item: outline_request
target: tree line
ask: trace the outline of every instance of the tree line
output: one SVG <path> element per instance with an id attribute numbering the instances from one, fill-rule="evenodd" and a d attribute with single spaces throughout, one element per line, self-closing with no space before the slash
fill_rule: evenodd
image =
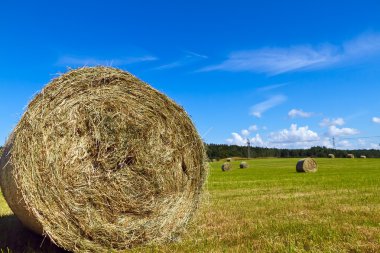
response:
<path id="1" fill-rule="evenodd" d="M 267 157 L 290 158 L 313 157 L 328 157 L 329 154 L 333 154 L 337 158 L 343 158 L 347 157 L 347 154 L 352 154 L 356 157 L 359 157 L 363 155 L 369 158 L 380 158 L 380 150 L 375 149 L 351 150 L 340 150 L 316 146 L 318 147 L 312 147 L 309 149 L 284 149 L 272 148 L 254 147 L 250 147 L 250 158 Z M 205 144 L 207 153 L 209 159 L 220 159 L 230 157 L 248 157 L 248 148 L 243 146 L 220 144 Z M 0 157 L 4 148 L 0 147 Z"/>
<path id="2" fill-rule="evenodd" d="M 369 158 L 380 158 L 380 150 L 375 149 L 353 150 L 343 150 L 333 149 L 325 147 L 312 147 L 308 149 L 284 149 L 272 148 L 254 147 L 250 147 L 250 158 L 267 157 L 290 158 L 313 157 L 328 157 L 329 154 L 333 154 L 337 158 L 345 158 L 348 154 L 352 154 L 356 157 L 359 157 L 363 155 Z M 220 159 L 230 157 L 248 157 L 248 148 L 245 146 L 230 145 L 222 144 L 206 144 L 207 155 L 211 159 Z"/>

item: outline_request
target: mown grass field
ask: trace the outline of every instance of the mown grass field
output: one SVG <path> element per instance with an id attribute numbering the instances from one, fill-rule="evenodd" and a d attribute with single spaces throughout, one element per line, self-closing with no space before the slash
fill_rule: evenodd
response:
<path id="1" fill-rule="evenodd" d="M 295 165 L 298 159 L 255 159 L 248 162 L 250 166 L 248 169 L 238 169 L 239 161 L 233 162 L 233 171 L 221 172 L 221 162 L 212 163 L 208 184 L 208 199 L 180 242 L 161 246 L 151 246 L 133 250 L 132 252 L 351 252 L 380 252 L 380 159 L 317 159 L 319 170 L 316 174 L 295 173 Z M 0 247 L 6 252 L 7 247 L 13 252 L 61 252 L 45 241 L 40 249 L 42 238 L 34 235 L 23 228 L 13 216 L 2 198 L 0 198 Z"/>

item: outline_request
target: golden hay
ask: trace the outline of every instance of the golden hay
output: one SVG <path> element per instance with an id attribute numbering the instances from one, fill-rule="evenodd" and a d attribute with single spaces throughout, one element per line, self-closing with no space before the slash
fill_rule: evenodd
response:
<path id="1" fill-rule="evenodd" d="M 37 95 L 29 105 L 27 110 L 9 138 L 0 162 L 0 173 L 2 191 L 12 210 L 25 225 L 35 232 L 47 235 L 56 244 L 68 250 L 76 252 L 99 252 L 120 251 L 138 245 L 171 241 L 177 237 L 198 207 L 207 172 L 207 167 L 203 142 L 185 111 L 167 97 L 128 73 L 114 68 L 95 67 L 73 70 L 55 79 Z"/>
<path id="2" fill-rule="evenodd" d="M 316 172 L 318 168 L 317 164 L 315 160 L 311 158 L 304 158 L 306 159 L 299 160 L 296 166 L 296 171 L 299 172 Z"/>
<path id="3" fill-rule="evenodd" d="M 351 158 L 351 159 L 355 158 L 354 154 L 347 154 L 347 158 Z"/>
<path id="4" fill-rule="evenodd" d="M 368 158 L 364 155 L 361 155 L 360 158 L 364 159 Z"/>
<path id="5" fill-rule="evenodd" d="M 248 163 L 246 162 L 242 162 L 241 161 L 240 166 L 241 169 L 248 168 Z"/>
<path id="6" fill-rule="evenodd" d="M 221 168 L 223 172 L 224 171 L 229 171 L 231 168 L 231 164 L 227 162 L 226 162 L 224 163 L 223 163 Z"/>
<path id="7" fill-rule="evenodd" d="M 328 158 L 335 158 L 335 155 L 333 154 L 328 154 Z"/>

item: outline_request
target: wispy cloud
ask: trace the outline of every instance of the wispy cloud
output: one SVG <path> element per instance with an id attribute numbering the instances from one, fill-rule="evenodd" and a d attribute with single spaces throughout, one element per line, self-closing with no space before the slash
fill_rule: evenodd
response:
<path id="1" fill-rule="evenodd" d="M 270 109 L 283 103 L 287 100 L 287 97 L 283 95 L 276 95 L 266 100 L 251 107 L 251 109 L 250 114 L 258 118 L 260 118 L 264 112 L 265 112 Z"/>
<path id="2" fill-rule="evenodd" d="M 191 51 L 186 50 L 184 51 L 187 55 L 191 55 L 199 58 L 208 59 L 208 56 L 201 54 Z"/>
<path id="3" fill-rule="evenodd" d="M 209 57 L 198 53 L 197 53 L 190 51 L 183 51 L 185 54 L 185 56 L 184 56 L 178 60 L 165 64 L 159 66 L 154 68 L 154 70 L 166 70 L 180 67 L 188 65 L 193 64 L 201 60 L 204 60 L 208 58 Z"/>
<path id="4" fill-rule="evenodd" d="M 148 56 L 132 57 L 128 57 L 116 59 L 106 59 L 91 57 L 64 56 L 60 57 L 57 62 L 57 65 L 62 66 L 92 66 L 96 65 L 117 66 L 121 66 L 135 63 L 144 62 L 154 61 L 158 59 L 156 57 L 147 55 Z"/>
<path id="5" fill-rule="evenodd" d="M 278 83 L 280 84 L 275 84 L 262 87 L 258 88 L 257 91 L 261 92 L 265 92 L 280 88 L 285 86 L 289 84 L 287 83 Z"/>
<path id="6" fill-rule="evenodd" d="M 380 34 L 374 33 L 360 36 L 350 41 L 345 42 L 340 45 L 324 44 L 318 46 L 304 45 L 299 45 L 281 48 L 277 47 L 269 47 L 253 50 L 232 52 L 227 59 L 221 63 L 203 68 L 201 71 L 212 71 L 219 70 L 236 72 L 245 71 L 249 71 L 259 73 L 265 73 L 271 75 L 276 75 L 287 72 L 326 68 L 339 64 L 351 64 L 375 55 L 380 54 Z"/>
<path id="7" fill-rule="evenodd" d="M 301 117 L 302 118 L 308 118 L 314 115 L 313 114 L 312 112 L 305 112 L 301 109 L 293 109 L 288 112 L 288 116 L 291 118 Z"/>

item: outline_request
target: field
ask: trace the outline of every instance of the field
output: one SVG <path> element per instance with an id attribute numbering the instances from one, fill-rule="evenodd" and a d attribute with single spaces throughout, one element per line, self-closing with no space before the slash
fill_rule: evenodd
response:
<path id="1" fill-rule="evenodd" d="M 179 242 L 162 246 L 152 246 L 134 250 L 131 252 L 380 252 L 380 159 L 317 159 L 319 170 L 316 174 L 295 173 L 295 165 L 298 159 L 255 159 L 249 161 L 249 169 L 238 169 L 239 161 L 233 162 L 233 171 L 221 172 L 221 162 L 212 163 L 208 183 L 208 193 L 206 202 L 183 238 Z M 11 213 L 4 200 L 0 197 L 0 247 L 5 252 L 52 252 L 63 252 L 53 246 L 46 240 L 25 230 Z"/>

